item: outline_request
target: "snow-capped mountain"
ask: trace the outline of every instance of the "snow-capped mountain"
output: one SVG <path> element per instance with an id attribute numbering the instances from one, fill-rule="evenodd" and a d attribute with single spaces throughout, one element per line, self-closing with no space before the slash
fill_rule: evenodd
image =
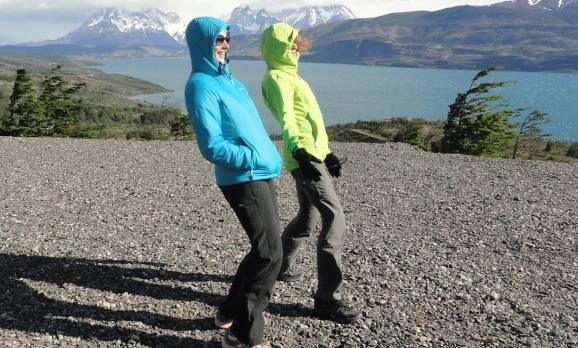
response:
<path id="1" fill-rule="evenodd" d="M 497 4 L 498 5 L 513 7 L 532 8 L 541 9 L 550 11 L 559 10 L 563 10 L 570 7 L 578 7 L 578 0 L 512 0 Z"/>
<path id="2" fill-rule="evenodd" d="M 279 18 L 297 28 L 308 28 L 325 23 L 339 21 L 356 18 L 356 17 L 350 9 L 342 5 L 331 5 L 329 6 L 309 6 L 294 10 L 289 9 L 281 11 L 275 15 L 279 17 Z"/>
<path id="3" fill-rule="evenodd" d="M 356 18 L 352 11 L 344 5 L 331 5 L 329 6 L 308 6 L 295 9 L 288 9 L 272 12 L 262 9 L 253 9 L 248 6 L 244 6 L 235 8 L 226 20 L 231 26 L 231 31 L 235 33 L 249 33 L 253 34 L 261 32 L 271 24 L 277 22 L 285 22 L 295 27 L 303 29 L 326 23 Z"/>
<path id="4" fill-rule="evenodd" d="M 257 33 L 262 31 L 271 24 L 277 22 L 278 20 L 274 15 L 263 9 L 258 10 L 254 10 L 247 6 L 239 7 L 234 8 L 229 18 L 223 18 L 230 24 L 232 33 Z"/>
<path id="5" fill-rule="evenodd" d="M 184 43 L 184 34 L 186 27 L 178 15 L 172 12 L 166 13 L 158 9 L 148 9 L 141 11 L 137 11 L 111 7 L 99 11 L 94 14 L 80 27 L 61 38 L 48 42 L 52 44 L 71 44 L 105 46 L 143 46 L 166 47 L 178 47 Z"/>

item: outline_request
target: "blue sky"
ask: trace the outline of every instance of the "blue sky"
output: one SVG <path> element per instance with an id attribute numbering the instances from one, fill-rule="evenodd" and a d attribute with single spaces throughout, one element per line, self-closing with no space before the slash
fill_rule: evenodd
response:
<path id="1" fill-rule="evenodd" d="M 106 0 L 0 0 L 0 44 L 4 44 L 37 41 L 57 38 L 80 26 L 91 14 L 99 9 L 112 6 L 121 7 L 136 10 L 153 7 L 166 11 L 175 11 L 185 22 L 200 15 L 220 16 L 229 14 L 234 7 L 247 4 L 255 8 L 275 9 L 311 5 L 345 4 L 359 17 L 373 17 L 394 12 L 403 12 L 419 10 L 433 10 L 460 5 L 487 5 L 501 0 L 367 0 L 363 1 L 355 0 L 312 0 L 308 1 L 298 0 L 221 0 L 217 1 L 207 0 Z"/>

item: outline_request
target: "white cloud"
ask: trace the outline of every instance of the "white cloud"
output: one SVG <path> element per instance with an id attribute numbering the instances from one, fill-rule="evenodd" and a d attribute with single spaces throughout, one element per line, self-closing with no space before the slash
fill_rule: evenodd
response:
<path id="1" fill-rule="evenodd" d="M 477 5 L 486 5 L 500 0 L 367 0 L 363 1 L 345 0 L 224 0 L 217 1 L 213 0 L 170 0 L 66 0 L 0 0 L 0 30 L 4 43 L 34 40 L 38 41 L 61 36 L 79 26 L 97 9 L 114 6 L 137 10 L 152 7 L 175 12 L 186 22 L 197 16 L 213 16 L 218 17 L 229 14 L 233 8 L 240 5 L 247 4 L 254 8 L 274 9 L 312 5 L 344 4 L 351 8 L 358 17 L 373 17 L 393 12 L 400 12 L 420 10 L 435 10 L 447 7 L 466 4 Z"/>

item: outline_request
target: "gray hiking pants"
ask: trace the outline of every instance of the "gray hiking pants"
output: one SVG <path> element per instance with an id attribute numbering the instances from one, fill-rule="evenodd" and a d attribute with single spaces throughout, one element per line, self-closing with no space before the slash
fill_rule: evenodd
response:
<path id="1" fill-rule="evenodd" d="M 317 245 L 317 254 L 318 286 L 316 297 L 322 300 L 341 300 L 340 291 L 342 287 L 343 279 L 341 258 L 345 232 L 345 219 L 342 207 L 334 188 L 332 180 L 323 163 L 312 163 L 321 173 L 321 179 L 317 182 L 305 179 L 301 170 L 297 169 L 291 172 L 296 184 L 297 195 L 299 203 L 299 210 L 297 215 L 287 226 L 282 234 L 283 252 L 283 261 L 280 273 L 286 272 L 294 262 L 302 245 L 316 227 L 320 217 L 321 219 L 321 230 L 319 234 Z"/>

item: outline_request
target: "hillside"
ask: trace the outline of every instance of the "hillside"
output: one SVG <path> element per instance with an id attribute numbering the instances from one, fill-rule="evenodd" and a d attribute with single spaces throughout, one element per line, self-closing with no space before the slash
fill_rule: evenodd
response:
<path id="1" fill-rule="evenodd" d="M 407 67 L 457 69 L 481 69 L 500 64 L 507 70 L 578 72 L 578 2 L 553 0 L 536 1 L 520 0 L 487 6 L 459 6 L 431 12 L 422 11 L 390 14 L 374 18 L 345 19 L 353 16 L 346 8 L 312 7 L 282 11 L 275 16 L 263 10 L 253 10 L 248 7 L 239 7 L 231 15 L 233 38 L 231 51 L 234 58 L 259 59 L 259 35 L 237 35 L 237 33 L 259 33 L 270 23 L 281 19 L 301 27 L 307 27 L 305 34 L 313 39 L 312 51 L 303 57 L 303 61 Z M 61 39 L 43 42 L 30 46 L 0 46 L 0 53 L 42 54 L 101 57 L 123 57 L 178 56 L 187 55 L 187 47 L 183 43 L 183 32 L 185 25 L 174 13 L 165 13 L 160 10 L 144 13 L 114 8 L 109 8 L 95 14 L 82 26 Z"/>
<path id="2" fill-rule="evenodd" d="M 166 124 L 176 114 L 180 114 L 179 110 L 172 108 L 168 101 L 161 106 L 129 98 L 136 95 L 169 92 L 166 88 L 149 82 L 125 75 L 109 74 L 92 67 L 96 62 L 88 57 L 74 58 L 59 56 L 13 55 L 0 55 L 0 114 L 5 111 L 12 93 L 17 69 L 24 68 L 31 76 L 35 90 L 39 91 L 41 82 L 56 66 L 63 66 L 59 73 L 67 81 L 74 83 L 84 82 L 87 86 L 81 89 L 78 96 L 82 99 L 82 107 L 78 114 L 79 122 L 95 130 L 85 133 L 87 137 L 115 138 L 140 137 L 135 132 L 147 131 L 154 138 L 161 136 L 168 137 L 169 131 Z M 141 115 L 156 114 L 162 115 L 162 119 L 143 124 Z"/>
<path id="3" fill-rule="evenodd" d="M 557 12 L 527 8 L 514 8 L 499 6 L 460 6 L 432 12 L 412 12 L 391 14 L 375 18 L 365 18 L 321 25 L 303 32 L 314 40 L 311 52 L 303 57 L 302 61 L 432 68 L 479 69 L 501 64 L 507 70 L 546 71 L 578 71 L 578 6 Z M 238 47 L 233 46 L 236 55 L 255 58 L 259 57 L 257 37 L 248 36 L 239 39 Z"/>
<path id="4" fill-rule="evenodd" d="M 87 65 L 97 64 L 93 59 L 72 58 L 61 56 L 50 56 L 8 54 L 0 56 L 0 91 L 4 91 L 4 102 L 8 99 L 12 90 L 17 69 L 24 68 L 33 75 L 35 80 L 39 81 L 43 76 L 48 74 L 57 65 L 63 66 L 63 77 L 75 82 L 85 82 L 88 87 L 82 97 L 89 103 L 104 106 L 116 106 L 120 108 L 130 105 L 136 105 L 137 101 L 129 101 L 128 97 L 141 94 L 167 92 L 168 90 L 158 85 L 128 76 L 115 74 L 108 74 L 98 69 L 91 68 Z M 1 103 L 3 98 L 0 98 Z"/>
<path id="5" fill-rule="evenodd" d="M 299 259 L 304 281 L 291 285 L 277 283 L 267 317 L 266 337 L 275 347 L 492 346 L 578 346 L 578 305 L 576 233 L 578 222 L 578 166 L 565 163 L 499 160 L 422 152 L 401 144 L 359 144 L 337 143 L 331 145 L 336 154 L 350 158 L 336 187 L 346 213 L 348 231 L 344 256 L 346 301 L 363 311 L 364 319 L 356 325 L 342 326 L 309 317 L 316 280 L 313 235 Z M 0 138 L 0 207 L 0 340 L 5 346 L 152 346 L 217 347 L 223 333 L 211 327 L 211 315 L 229 286 L 230 276 L 246 250 L 246 241 L 236 219 L 213 182 L 211 169 L 191 142 L 148 142 L 26 138 Z M 296 212 L 297 207 L 291 177 L 285 173 L 278 183 L 283 227 Z"/>

